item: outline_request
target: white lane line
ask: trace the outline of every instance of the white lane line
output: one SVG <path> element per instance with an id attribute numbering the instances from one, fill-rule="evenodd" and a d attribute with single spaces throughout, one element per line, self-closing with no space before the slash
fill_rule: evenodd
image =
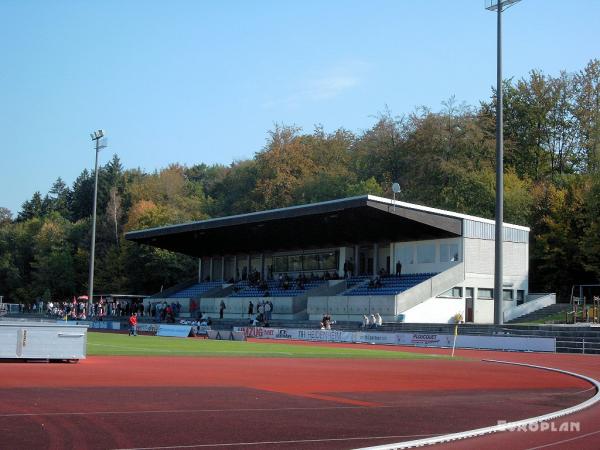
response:
<path id="1" fill-rule="evenodd" d="M 266 445 L 277 445 L 288 444 L 309 443 L 332 442 L 346 441 L 369 440 L 373 439 L 377 440 L 388 439 L 396 439 L 420 437 L 427 437 L 438 436 L 438 434 L 423 434 L 421 435 L 402 435 L 380 436 L 351 437 L 347 438 L 312 439 L 295 440 L 275 441 L 247 442 L 228 443 L 196 444 L 172 446 L 141 447 L 113 449 L 114 450 L 152 450 L 175 449 L 194 448 L 217 447 L 247 446 Z"/>
<path id="2" fill-rule="evenodd" d="M 364 447 L 360 450 L 397 450 L 449 442 L 476 437 L 498 432 L 501 432 L 537 423 L 546 422 L 571 414 L 578 412 L 595 404 L 600 402 L 600 381 L 585 375 L 556 368 L 516 362 L 483 359 L 482 361 L 487 362 L 525 367 L 559 373 L 572 376 L 586 381 L 593 385 L 596 390 L 596 394 L 592 397 L 577 405 L 543 415 L 517 421 L 486 427 L 430 438 L 400 442 L 399 443 L 368 447 Z"/>
<path id="3" fill-rule="evenodd" d="M 543 445 L 542 446 L 532 447 L 526 450 L 536 450 L 555 446 L 585 438 L 586 437 L 594 435 L 600 433 L 600 430 L 597 431 L 588 433 L 582 435 L 567 439 Z"/>
<path id="4" fill-rule="evenodd" d="M 113 411 L 70 412 L 47 412 L 25 413 L 14 413 L 0 414 L 0 418 L 42 416 L 76 416 L 99 415 L 156 414 L 172 414 L 183 413 L 187 414 L 194 413 L 228 413 L 265 412 L 300 411 L 311 411 L 353 409 L 370 409 L 368 410 L 383 408 L 401 408 L 404 406 L 394 406 L 382 405 L 373 407 L 357 406 L 343 406 L 321 407 L 300 407 L 278 408 L 253 408 L 231 409 L 192 409 L 170 410 L 157 410 Z"/>

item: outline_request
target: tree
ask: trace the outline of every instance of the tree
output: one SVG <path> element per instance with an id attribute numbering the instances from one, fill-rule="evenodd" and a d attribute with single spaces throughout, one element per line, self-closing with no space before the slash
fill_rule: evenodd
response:
<path id="1" fill-rule="evenodd" d="M 584 69 L 575 76 L 575 92 L 576 102 L 574 108 L 574 115 L 577 121 L 577 129 L 579 134 L 580 144 L 581 148 L 585 155 L 584 168 L 587 172 L 594 172 L 600 169 L 600 59 L 592 59 Z"/>
<path id="2" fill-rule="evenodd" d="M 106 209 L 106 222 L 107 222 L 114 226 L 114 231 L 115 245 L 119 246 L 119 229 L 121 226 L 121 220 L 123 212 L 121 206 L 121 198 L 116 187 L 113 187 L 110 193 L 109 202 Z"/>
<path id="3" fill-rule="evenodd" d="M 49 192 L 48 202 L 49 204 L 49 210 L 56 212 L 66 218 L 70 218 L 70 214 L 71 192 L 67 185 L 64 182 L 60 176 L 52 186 Z"/>
<path id="4" fill-rule="evenodd" d="M 94 185 L 94 178 L 87 169 L 84 169 L 80 175 L 77 178 L 73 184 L 72 192 L 71 219 L 76 222 L 81 219 L 92 216 Z"/>
<path id="5" fill-rule="evenodd" d="M 18 213 L 17 220 L 20 221 L 25 221 L 34 218 L 38 218 L 43 217 L 44 213 L 43 202 L 41 194 L 38 190 L 33 195 L 32 199 L 23 203 L 21 211 Z"/>
<path id="6" fill-rule="evenodd" d="M 0 207 L 0 226 L 5 225 L 12 222 L 12 213 L 9 209 L 4 207 Z"/>

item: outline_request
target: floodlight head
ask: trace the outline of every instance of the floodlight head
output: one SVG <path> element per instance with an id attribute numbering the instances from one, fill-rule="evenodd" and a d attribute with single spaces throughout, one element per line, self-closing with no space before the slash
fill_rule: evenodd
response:
<path id="1" fill-rule="evenodd" d="M 396 182 L 392 184 L 392 191 L 395 193 L 400 193 L 401 191 L 401 189 L 399 183 Z"/>
<path id="2" fill-rule="evenodd" d="M 100 129 L 90 134 L 92 140 L 97 140 L 102 138 L 103 136 L 104 138 L 104 130 Z"/>
<path id="3" fill-rule="evenodd" d="M 505 10 L 514 4 L 520 1 L 521 0 L 486 0 L 486 4 L 485 9 L 489 10 L 490 11 L 497 11 L 499 7 L 501 11 L 501 12 Z"/>

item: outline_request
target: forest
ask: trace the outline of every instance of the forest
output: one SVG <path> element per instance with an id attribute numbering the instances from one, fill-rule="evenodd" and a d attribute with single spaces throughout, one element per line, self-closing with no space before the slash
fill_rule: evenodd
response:
<path id="1" fill-rule="evenodd" d="M 96 249 L 95 293 L 152 294 L 196 275 L 197 261 L 189 257 L 127 242 L 122 236 L 127 231 L 364 194 L 391 197 L 391 183 L 399 182 L 403 190 L 396 199 L 489 218 L 494 218 L 495 184 L 495 95 L 493 91 L 476 106 L 459 103 L 453 98 L 443 102 L 438 112 L 423 107 L 401 117 L 386 109 L 375 116 L 371 127 L 359 133 L 342 128 L 329 132 L 318 124 L 309 132 L 292 125 L 275 124 L 266 137 L 266 144 L 250 159 L 219 165 L 174 163 L 152 173 L 123 167 L 117 154 L 99 169 L 98 214 Z M 594 59 L 578 72 L 549 75 L 535 69 L 522 79 L 504 81 L 505 191 L 505 221 L 530 227 L 530 292 L 556 292 L 563 301 L 568 298 L 572 284 L 600 282 L 600 60 Z M 59 176 L 45 195 L 37 191 L 16 213 L 0 206 L 0 292 L 5 302 L 29 304 L 38 298 L 61 301 L 87 292 L 94 181 L 94 172 L 84 169 L 70 187 Z"/>

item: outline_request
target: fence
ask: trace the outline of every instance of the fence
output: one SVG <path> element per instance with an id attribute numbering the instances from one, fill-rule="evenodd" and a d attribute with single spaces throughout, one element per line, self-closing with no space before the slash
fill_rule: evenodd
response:
<path id="1" fill-rule="evenodd" d="M 585 338 L 557 338 L 556 343 L 556 352 L 565 353 L 599 354 L 600 354 L 600 340 L 597 338 L 593 339 Z"/>

